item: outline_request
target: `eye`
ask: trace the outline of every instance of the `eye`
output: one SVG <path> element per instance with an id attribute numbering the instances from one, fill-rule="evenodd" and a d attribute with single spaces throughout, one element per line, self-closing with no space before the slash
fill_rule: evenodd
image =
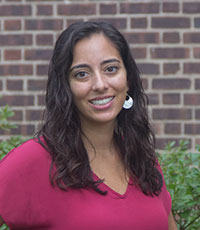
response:
<path id="1" fill-rule="evenodd" d="M 88 73 L 84 71 L 81 71 L 77 73 L 74 75 L 76 78 L 82 79 L 88 76 L 89 74 Z"/>
<path id="2" fill-rule="evenodd" d="M 119 67 L 113 66 L 109 66 L 106 70 L 106 72 L 110 73 L 114 73 L 117 72 L 118 68 Z"/>

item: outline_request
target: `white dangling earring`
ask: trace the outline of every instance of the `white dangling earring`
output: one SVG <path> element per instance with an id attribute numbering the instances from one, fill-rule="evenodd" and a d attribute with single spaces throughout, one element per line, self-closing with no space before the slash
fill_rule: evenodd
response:
<path id="1" fill-rule="evenodd" d="M 126 97 L 125 102 L 124 100 L 123 108 L 126 109 L 130 109 L 133 105 L 134 103 L 132 97 L 127 94 Z"/>

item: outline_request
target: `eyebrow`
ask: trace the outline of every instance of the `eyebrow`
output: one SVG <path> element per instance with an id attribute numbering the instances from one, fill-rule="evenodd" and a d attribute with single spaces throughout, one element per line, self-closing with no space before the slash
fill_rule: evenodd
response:
<path id="1" fill-rule="evenodd" d="M 83 68 L 89 68 L 89 65 L 85 64 L 79 64 L 81 65 L 76 65 L 71 68 L 70 71 L 71 73 L 74 69 Z"/>
<path id="2" fill-rule="evenodd" d="M 113 62 L 118 62 L 119 63 L 121 62 L 117 59 L 113 58 L 113 59 L 104 60 L 104 61 L 100 63 L 102 65 Z"/>
<path id="3" fill-rule="evenodd" d="M 71 68 L 70 71 L 71 73 L 74 69 L 83 68 L 90 68 L 90 66 L 86 64 L 78 64 L 80 65 L 76 65 Z M 105 60 L 100 63 L 101 66 L 105 64 L 113 62 L 118 62 L 119 63 L 121 62 L 117 59 L 114 58 L 112 59 Z"/>

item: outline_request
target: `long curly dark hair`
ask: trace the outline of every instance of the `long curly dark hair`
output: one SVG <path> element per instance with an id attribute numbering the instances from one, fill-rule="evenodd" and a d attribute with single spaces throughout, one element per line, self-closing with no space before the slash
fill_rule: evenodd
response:
<path id="1" fill-rule="evenodd" d="M 78 113 L 73 101 L 71 90 L 69 84 L 69 72 L 73 59 L 73 51 L 77 42 L 94 34 L 102 34 L 110 40 L 119 52 L 127 72 L 127 78 L 129 89 L 128 93 L 134 100 L 134 107 L 128 110 L 122 109 L 117 117 L 117 121 L 118 127 L 114 134 L 115 139 L 120 151 L 121 157 L 125 166 L 133 180 L 135 185 L 139 186 L 144 194 L 149 195 L 156 196 L 160 193 L 162 185 L 162 177 L 160 173 L 157 169 L 157 159 L 155 153 L 155 139 L 149 121 L 147 111 L 148 99 L 143 89 L 138 68 L 133 58 L 127 42 L 120 32 L 110 24 L 103 22 L 79 22 L 71 25 L 61 33 L 56 43 L 54 51 L 49 66 L 48 78 L 46 96 L 46 106 L 43 124 L 37 135 L 40 144 L 47 149 L 52 158 L 52 163 L 50 171 L 50 177 L 52 184 L 56 184 L 60 189 L 75 188 L 91 188 L 103 195 L 105 192 L 100 190 L 98 186 L 102 181 L 94 181 L 89 162 L 87 151 L 82 140 L 82 132 Z M 56 165 L 56 172 L 53 173 L 53 165 Z"/>

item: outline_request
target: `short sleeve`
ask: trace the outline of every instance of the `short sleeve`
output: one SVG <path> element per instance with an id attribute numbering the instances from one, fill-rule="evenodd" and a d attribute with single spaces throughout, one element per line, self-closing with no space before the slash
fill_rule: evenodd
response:
<path id="1" fill-rule="evenodd" d="M 168 216 L 171 210 L 172 204 L 170 193 L 167 191 L 166 184 L 164 178 L 164 176 L 161 168 L 159 164 L 158 163 L 158 168 L 162 176 L 163 182 L 163 184 L 161 192 L 159 196 L 161 200 L 163 203 L 163 205 L 166 211 L 166 212 Z"/>
<path id="2" fill-rule="evenodd" d="M 49 159 L 47 153 L 44 149 L 40 144 L 33 140 L 31 140 L 24 143 L 20 146 L 14 149 L 3 158 L 0 162 L 0 215 L 8 226 L 12 229 L 13 228 L 19 228 L 23 226 L 24 228 L 32 223 L 35 225 L 39 221 L 44 218 L 43 215 L 44 207 L 42 203 L 42 199 L 40 191 L 45 190 L 45 187 L 49 186 L 49 177 L 48 175 L 50 163 L 50 156 Z"/>

